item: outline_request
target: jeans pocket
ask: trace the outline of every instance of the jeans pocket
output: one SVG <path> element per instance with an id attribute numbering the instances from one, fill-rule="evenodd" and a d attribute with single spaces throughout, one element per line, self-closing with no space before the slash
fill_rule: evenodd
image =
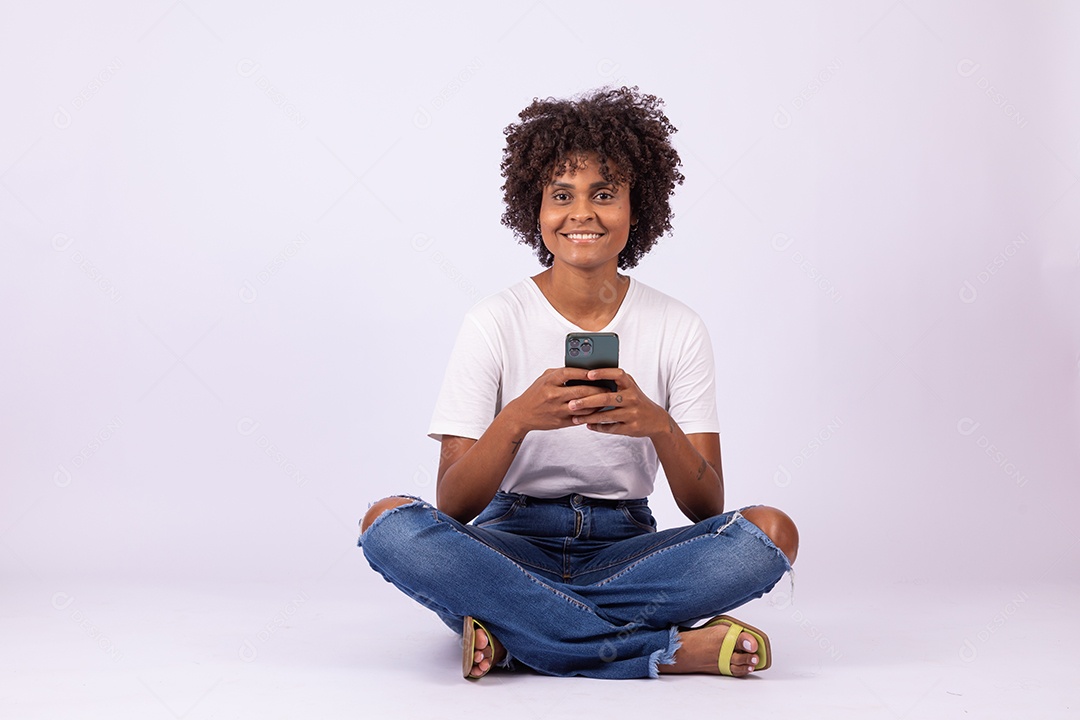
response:
<path id="1" fill-rule="evenodd" d="M 521 505 L 513 494 L 498 492 L 489 504 L 472 523 L 477 527 L 489 527 L 509 519 L 515 514 Z"/>
<path id="2" fill-rule="evenodd" d="M 629 522 L 639 529 L 649 532 L 656 532 L 657 523 L 648 506 L 644 504 L 626 505 L 621 506 L 621 510 Z"/>

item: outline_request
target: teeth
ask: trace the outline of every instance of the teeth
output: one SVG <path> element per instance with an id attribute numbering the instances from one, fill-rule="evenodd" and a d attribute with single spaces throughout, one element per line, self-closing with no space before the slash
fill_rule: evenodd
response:
<path id="1" fill-rule="evenodd" d="M 594 233 L 570 233 L 566 236 L 573 240 L 585 240 L 598 239 L 602 235 Z"/>

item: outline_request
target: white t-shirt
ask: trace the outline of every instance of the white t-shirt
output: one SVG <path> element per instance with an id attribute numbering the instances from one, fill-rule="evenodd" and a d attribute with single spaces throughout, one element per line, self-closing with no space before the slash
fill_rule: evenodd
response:
<path id="1" fill-rule="evenodd" d="M 530 277 L 521 282 L 476 304 L 466 315 L 453 349 L 430 427 L 430 436 L 438 440 L 447 435 L 478 439 L 504 405 L 522 394 L 545 370 L 564 365 L 565 335 L 582 330 L 557 312 Z M 629 373 L 646 396 L 664 408 L 686 433 L 719 433 L 715 394 L 715 367 L 709 335 L 701 319 L 685 305 L 631 278 L 629 289 L 614 319 L 601 331 L 619 334 L 619 366 Z M 499 489 L 548 499 L 574 493 L 602 499 L 637 499 L 652 493 L 659 459 L 650 440 L 596 432 L 582 426 L 527 433 Z"/>

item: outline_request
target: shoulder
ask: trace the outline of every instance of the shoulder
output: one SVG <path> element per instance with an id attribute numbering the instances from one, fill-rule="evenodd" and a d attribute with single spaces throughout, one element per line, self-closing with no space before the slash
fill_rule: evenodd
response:
<path id="1" fill-rule="evenodd" d="M 496 343 L 498 338 L 517 333 L 528 324 L 529 313 L 535 311 L 536 300 L 531 296 L 535 294 L 528 285 L 533 284 L 531 279 L 527 279 L 480 300 L 467 311 L 463 323 L 463 331 L 468 332 L 480 332 L 489 343 Z"/>
<path id="2" fill-rule="evenodd" d="M 531 279 L 526 279 L 501 291 L 480 300 L 467 311 L 466 317 L 483 323 L 491 321 L 505 321 L 516 315 L 521 315 L 533 301 L 531 290 L 528 285 L 533 283 Z"/>

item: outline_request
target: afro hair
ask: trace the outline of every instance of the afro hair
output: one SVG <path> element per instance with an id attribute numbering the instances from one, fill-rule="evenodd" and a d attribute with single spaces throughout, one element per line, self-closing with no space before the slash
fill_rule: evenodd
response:
<path id="1" fill-rule="evenodd" d="M 670 233 L 672 214 L 669 200 L 677 184 L 682 184 L 681 159 L 669 140 L 676 129 L 662 111 L 663 101 L 655 96 L 640 93 L 637 87 L 595 90 L 573 99 L 536 99 L 519 114 L 520 121 L 505 128 L 506 143 L 501 164 L 505 210 L 501 222 L 513 231 L 521 243 L 533 248 L 542 265 L 550 267 L 554 258 L 544 244 L 537 224 L 543 189 L 557 176 L 575 169 L 587 154 L 596 154 L 601 175 L 609 182 L 629 186 L 631 207 L 638 221 L 617 261 L 621 269 L 634 268 L 663 233 Z"/>

